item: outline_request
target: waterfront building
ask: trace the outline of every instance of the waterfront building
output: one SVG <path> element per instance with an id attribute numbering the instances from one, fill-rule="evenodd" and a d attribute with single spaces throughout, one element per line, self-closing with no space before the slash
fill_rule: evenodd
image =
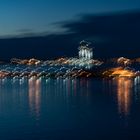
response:
<path id="1" fill-rule="evenodd" d="M 83 40 L 83 41 L 80 42 L 80 47 L 78 48 L 79 50 L 79 59 L 91 60 L 93 57 L 93 49 L 89 47 L 91 43 L 87 42 Z"/>

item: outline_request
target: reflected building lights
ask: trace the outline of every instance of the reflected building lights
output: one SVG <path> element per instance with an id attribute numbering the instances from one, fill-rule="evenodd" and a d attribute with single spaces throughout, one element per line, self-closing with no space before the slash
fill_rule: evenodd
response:
<path id="1" fill-rule="evenodd" d="M 129 115 L 131 102 L 131 96 L 132 86 L 133 82 L 132 79 L 120 78 L 116 79 L 115 79 L 117 83 L 117 93 L 118 107 L 119 113 L 122 113 L 126 115 Z"/>
<path id="2" fill-rule="evenodd" d="M 40 100 L 41 96 L 40 98 L 41 92 L 41 79 L 29 79 L 28 86 L 29 84 L 29 104 L 32 114 L 36 113 L 35 114 L 35 115 L 38 119 L 39 118 L 40 112 Z"/>
<path id="3" fill-rule="evenodd" d="M 87 80 L 85 79 L 87 78 L 78 80 L 76 79 L 63 79 L 59 78 L 61 79 L 57 79 L 55 89 L 54 89 L 56 96 L 60 91 L 64 91 L 62 92 L 66 94 L 62 96 L 65 96 L 67 99 L 70 95 L 71 97 L 78 96 L 79 96 L 79 95 L 76 94 L 80 91 L 80 96 L 86 96 L 84 95 L 87 95 L 88 97 L 89 91 L 88 92 L 89 88 L 89 81 Z M 84 87 L 84 91 L 83 89 Z"/>

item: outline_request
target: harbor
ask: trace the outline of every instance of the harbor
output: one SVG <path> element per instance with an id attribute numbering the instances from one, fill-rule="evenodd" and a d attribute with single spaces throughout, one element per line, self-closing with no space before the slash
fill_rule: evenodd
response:
<path id="1" fill-rule="evenodd" d="M 78 57 L 70 57 L 72 58 L 64 57 L 58 58 L 54 60 L 48 60 L 44 61 L 32 58 L 33 59 L 22 59 L 12 58 L 10 62 L 8 63 L 1 63 L 0 66 L 0 77 L 1 79 L 6 78 L 29 78 L 33 77 L 40 78 L 70 78 L 87 77 L 85 78 L 94 77 L 105 78 L 120 77 L 124 77 L 133 78 L 139 76 L 140 76 L 139 68 L 140 66 L 140 62 L 138 58 L 133 60 L 126 58 L 122 57 L 113 59 L 109 59 L 105 61 L 103 60 L 94 59 L 93 47 L 92 49 L 91 44 L 92 43 L 87 42 L 83 40 L 83 41 L 80 42 L 80 45 L 78 49 Z"/>

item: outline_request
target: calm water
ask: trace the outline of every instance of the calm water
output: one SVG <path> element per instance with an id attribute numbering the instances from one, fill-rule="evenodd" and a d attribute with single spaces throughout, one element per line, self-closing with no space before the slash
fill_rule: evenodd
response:
<path id="1" fill-rule="evenodd" d="M 119 79 L 110 80 L 92 79 L 50 79 L 41 79 L 37 80 L 33 79 L 27 80 L 14 80 L 10 79 L 6 80 L 0 80 L 0 140 L 24 140 L 28 139 L 43 140 L 70 140 L 74 139 L 78 140 L 99 139 L 107 138 L 114 139 L 132 139 L 140 137 L 140 78 L 132 79 L 127 79 L 121 78 Z"/>

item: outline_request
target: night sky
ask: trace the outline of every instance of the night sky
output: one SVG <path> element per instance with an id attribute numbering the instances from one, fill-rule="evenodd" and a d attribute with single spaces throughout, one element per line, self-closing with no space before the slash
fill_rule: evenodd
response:
<path id="1" fill-rule="evenodd" d="M 140 34 L 140 0 L 73 0 L 68 1 L 64 0 L 0 0 L 0 16 L 1 20 L 0 25 L 0 45 L 1 49 L 0 54 L 0 60 L 8 60 L 13 57 L 24 58 L 28 58 L 35 57 L 40 59 L 44 59 L 53 58 L 61 56 L 70 56 L 77 55 L 77 50 L 78 42 L 84 39 L 88 40 L 92 42 L 95 49 L 95 57 L 108 57 L 119 56 L 138 57 L 140 49 L 139 50 L 140 44 L 139 38 Z M 109 53 L 113 51 L 115 53 L 112 55 Z M 7 55 L 7 50 L 10 52 Z"/>

